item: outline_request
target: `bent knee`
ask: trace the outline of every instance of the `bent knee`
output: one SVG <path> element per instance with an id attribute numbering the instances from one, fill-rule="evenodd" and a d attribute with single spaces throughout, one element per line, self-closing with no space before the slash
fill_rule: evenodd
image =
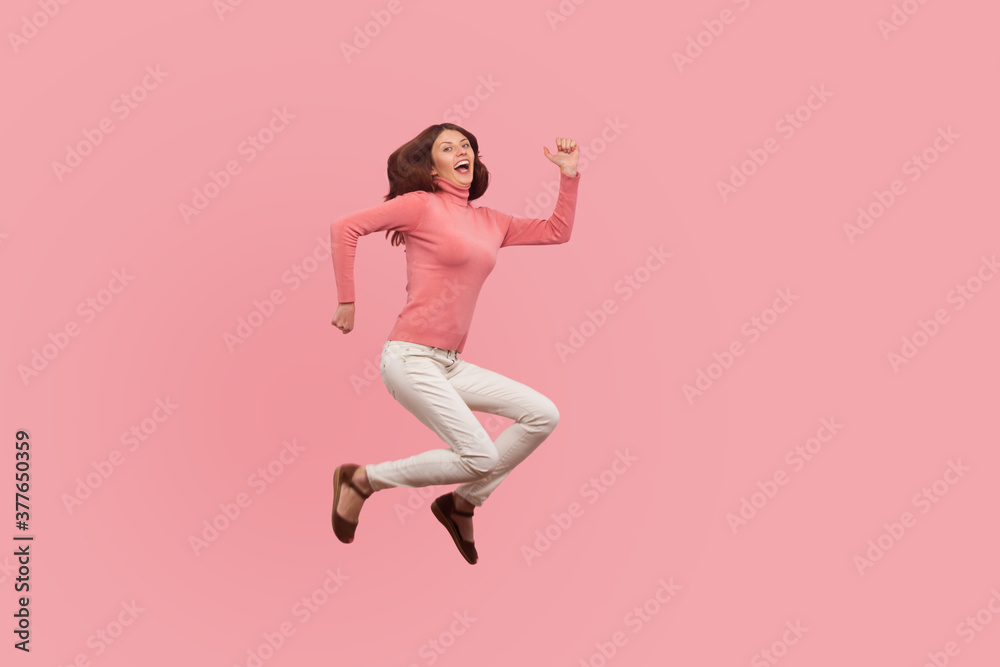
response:
<path id="1" fill-rule="evenodd" d="M 537 426 L 550 432 L 559 424 L 560 414 L 555 404 L 551 400 L 547 399 L 538 404 L 534 411 L 532 420 Z"/>
<path id="2" fill-rule="evenodd" d="M 482 449 L 462 455 L 461 458 L 466 467 L 471 471 L 478 475 L 485 475 L 492 471 L 497 465 L 499 461 L 499 456 L 495 447 Z"/>

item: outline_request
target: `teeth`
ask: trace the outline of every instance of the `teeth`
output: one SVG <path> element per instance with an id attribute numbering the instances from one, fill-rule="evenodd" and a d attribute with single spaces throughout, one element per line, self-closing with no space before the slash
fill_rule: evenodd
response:
<path id="1" fill-rule="evenodd" d="M 456 165 L 456 169 L 457 168 L 464 166 L 468 166 L 469 164 L 470 163 L 466 160 L 464 160 L 462 161 Z"/>

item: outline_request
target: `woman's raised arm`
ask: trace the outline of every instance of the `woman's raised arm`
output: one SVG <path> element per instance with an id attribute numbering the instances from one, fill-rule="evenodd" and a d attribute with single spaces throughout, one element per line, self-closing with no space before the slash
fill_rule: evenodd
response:
<path id="1" fill-rule="evenodd" d="M 558 197 L 552 215 L 546 219 L 532 219 L 515 217 L 499 211 L 495 212 L 501 225 L 506 225 L 506 232 L 500 247 L 516 245 L 535 245 L 558 244 L 567 242 L 570 238 L 574 221 L 578 186 L 580 175 L 571 177 L 561 172 Z"/>

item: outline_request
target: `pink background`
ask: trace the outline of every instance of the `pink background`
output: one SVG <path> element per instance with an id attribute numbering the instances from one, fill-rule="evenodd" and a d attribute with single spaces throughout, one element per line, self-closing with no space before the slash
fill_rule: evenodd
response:
<path id="1" fill-rule="evenodd" d="M 893 2 L 561 2 L 241 3 L 220 16 L 210 0 L 159 3 L 14 0 L 5 3 L 3 215 L 1 223 L 3 496 L 13 496 L 14 435 L 25 428 L 31 441 L 31 530 L 19 532 L 7 501 L 2 554 L 13 554 L 13 535 L 31 534 L 31 654 L 13 650 L 15 558 L 0 557 L 5 665 L 594 665 L 995 665 L 1000 651 L 997 416 L 1000 283 L 987 261 L 1000 251 L 997 215 L 999 7 L 985 2 L 895 3 L 898 31 L 879 30 L 895 14 Z M 562 246 L 506 249 L 482 293 L 463 358 L 534 386 L 560 406 L 560 426 L 476 514 L 480 564 L 468 567 L 428 508 L 439 489 L 385 491 L 366 503 L 354 544 L 338 543 L 330 529 L 331 476 L 336 464 L 400 458 L 443 443 L 392 399 L 371 367 L 405 299 L 404 255 L 378 233 L 358 244 L 356 329 L 346 337 L 330 325 L 337 294 L 327 247 L 333 219 L 382 202 L 387 155 L 428 125 L 450 119 L 476 134 L 493 183 L 479 203 L 519 215 L 553 208 L 544 186 L 559 176 L 541 149 L 566 135 L 585 148 L 574 235 Z M 179 211 L 231 161 L 240 169 L 188 223 Z M 279 302 L 245 341 L 228 345 L 225 336 L 276 290 Z M 293 115 L 251 161 L 239 145 L 268 126 L 276 108 Z M 862 233 L 848 238 L 859 209 L 888 199 L 897 180 L 893 203 Z M 67 174 L 53 168 L 90 133 L 102 140 Z M 725 201 L 718 188 L 751 155 L 763 156 Z M 224 529 L 196 552 L 189 541 L 214 520 Z M 372 38 L 348 59 L 341 50 L 367 26 Z M 828 441 L 806 461 L 793 453 L 819 434 Z M 701 396 L 684 396 L 701 371 L 715 376 Z M 917 353 L 901 365 L 889 362 L 916 333 Z M 647 271 L 650 245 L 671 254 L 664 266 Z M 769 310 L 781 289 L 797 297 L 781 314 Z M 36 352 L 51 356 L 37 374 L 21 378 Z M 612 310 L 599 327 L 586 322 L 610 300 Z M 122 434 L 146 424 L 145 441 L 122 440 Z M 67 507 L 81 480 L 91 495 Z M 637 459 L 615 472 L 616 451 Z M 495 436 L 505 422 L 480 415 Z M 135 89 L 134 110 L 115 101 Z M 300 448 L 279 463 L 284 440 Z M 556 346 L 583 343 L 564 360 Z M 615 289 L 629 275 L 642 289 Z M 926 171 L 910 161 L 926 152 Z"/>

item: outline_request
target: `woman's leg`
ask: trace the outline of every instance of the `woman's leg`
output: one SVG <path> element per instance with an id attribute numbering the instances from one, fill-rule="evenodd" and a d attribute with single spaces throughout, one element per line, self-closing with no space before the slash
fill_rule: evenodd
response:
<path id="1" fill-rule="evenodd" d="M 559 411 L 550 399 L 528 386 L 497 373 L 460 360 L 454 370 L 448 374 L 449 381 L 471 410 L 500 415 L 515 420 L 497 438 L 494 443 L 498 457 L 497 464 L 483 476 L 464 483 L 455 490 L 455 494 L 475 506 L 481 506 L 507 475 L 549 436 L 559 422 Z"/>
<path id="2" fill-rule="evenodd" d="M 453 352 L 402 341 L 388 341 L 383 349 L 381 372 L 383 381 L 394 398 L 449 445 L 449 449 L 434 449 L 404 459 L 365 465 L 366 476 L 374 491 L 396 486 L 416 487 L 465 482 L 482 478 L 496 466 L 499 455 L 494 444 L 450 379 L 461 363 Z"/>
<path id="3" fill-rule="evenodd" d="M 457 358 L 455 354 L 440 349 L 398 341 L 387 341 L 382 354 L 382 379 L 391 394 L 423 423 L 437 433 L 452 448 L 432 450 L 404 459 L 365 466 L 368 481 L 375 491 L 394 486 L 424 486 L 454 483 L 463 484 L 454 491 L 458 497 L 475 506 L 481 506 L 508 474 L 551 434 L 560 419 L 556 405 L 541 393 L 519 382 Z M 505 416 L 515 421 L 492 442 L 472 410 Z"/>

